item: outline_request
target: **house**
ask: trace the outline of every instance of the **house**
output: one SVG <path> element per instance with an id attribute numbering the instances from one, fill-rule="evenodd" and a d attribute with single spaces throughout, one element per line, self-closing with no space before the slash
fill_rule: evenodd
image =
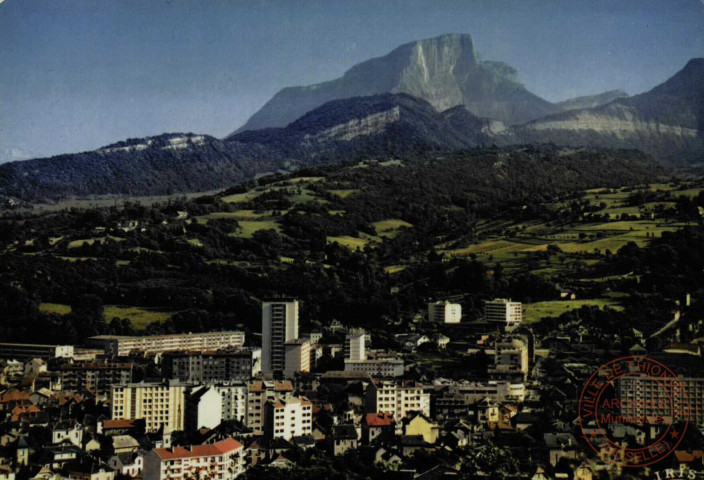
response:
<path id="1" fill-rule="evenodd" d="M 135 477 L 140 476 L 143 469 L 143 455 L 147 453 L 144 451 L 139 452 L 123 453 L 118 453 L 112 456 L 107 462 L 110 467 L 114 469 L 117 473 L 131 477 Z"/>
<path id="2" fill-rule="evenodd" d="M 390 441 L 395 436 L 396 423 L 393 417 L 393 414 L 387 413 L 367 413 L 363 419 L 362 424 L 362 439 L 365 444 L 370 444 L 378 438 L 382 441 Z"/>
<path id="3" fill-rule="evenodd" d="M 133 437 L 129 435 L 117 435 L 112 437 L 114 451 L 116 454 L 127 453 L 135 453 L 139 448 L 139 442 Z"/>
<path id="4" fill-rule="evenodd" d="M 143 434 L 145 430 L 145 423 L 144 419 L 116 419 L 114 420 L 104 419 L 97 422 L 97 433 L 107 436 L 111 436 L 125 434 L 132 431 L 136 434 Z"/>
<path id="5" fill-rule="evenodd" d="M 358 444 L 358 434 L 353 424 L 342 424 L 340 425 L 336 425 L 331 428 L 331 432 L 328 438 L 328 449 L 330 454 L 336 456 L 344 455 L 348 450 L 357 448 Z"/>
<path id="6" fill-rule="evenodd" d="M 419 435 L 429 444 L 434 444 L 437 440 L 439 436 L 439 432 L 440 428 L 438 424 L 429 419 L 427 416 L 420 412 L 411 412 L 407 418 L 402 419 L 403 429 L 403 435 L 414 436 Z"/>
<path id="7" fill-rule="evenodd" d="M 77 447 L 82 448 L 83 428 L 78 422 L 65 420 L 56 423 L 52 428 L 52 444 L 57 445 L 55 444 L 69 443 Z"/>
<path id="8" fill-rule="evenodd" d="M 295 463 L 283 456 L 283 454 L 279 454 L 276 458 L 269 463 L 269 467 L 285 469 L 290 469 L 294 467 Z"/>

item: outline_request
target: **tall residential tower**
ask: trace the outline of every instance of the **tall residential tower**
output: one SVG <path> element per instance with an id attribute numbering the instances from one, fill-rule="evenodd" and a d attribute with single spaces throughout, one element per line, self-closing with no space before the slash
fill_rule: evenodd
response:
<path id="1" fill-rule="evenodd" d="M 299 305 L 297 299 L 275 299 L 262 302 L 262 373 L 271 373 L 285 370 L 286 350 L 286 343 L 293 342 L 298 338 L 298 315 Z"/>

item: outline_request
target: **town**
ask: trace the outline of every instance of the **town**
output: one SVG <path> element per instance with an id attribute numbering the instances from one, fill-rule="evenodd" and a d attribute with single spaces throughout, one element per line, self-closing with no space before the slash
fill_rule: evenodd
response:
<path id="1" fill-rule="evenodd" d="M 275 478 L 279 473 L 339 462 L 352 471 L 410 479 L 451 478 L 562 478 L 580 480 L 621 477 L 627 467 L 591 452 L 578 425 L 577 404 L 583 386 L 602 359 L 616 356 L 609 338 L 592 334 L 582 326 L 571 326 L 543 335 L 522 324 L 522 303 L 500 298 L 485 302 L 483 319 L 464 323 L 461 305 L 444 300 L 429 303 L 419 331 L 396 335 L 396 349 L 375 347 L 374 333 L 333 322 L 321 330 L 299 331 L 299 299 L 278 297 L 261 301 L 262 337 L 246 338 L 244 332 L 234 331 L 139 336 L 101 335 L 88 338 L 83 345 L 0 344 L 2 373 L 0 377 L 0 480 L 108 480 L 134 478 L 149 480 L 209 479 L 230 480 L 245 475 Z M 648 355 L 675 370 L 688 396 L 688 439 L 661 465 L 695 473 L 704 457 L 698 429 L 704 425 L 704 380 L 699 372 L 700 345 L 673 343 Z M 618 425 L 611 432 L 616 439 L 636 438 L 638 445 L 648 445 L 660 436 L 665 425 L 648 424 L 647 417 L 664 414 L 670 406 L 658 393 L 658 382 L 639 380 L 619 383 L 620 402 L 604 402 L 611 413 L 646 420 Z M 419 358 L 431 359 L 445 353 L 466 357 L 475 367 L 444 377 L 435 375 L 432 362 L 421 365 Z M 592 422 L 581 426 L 585 434 L 602 429 Z M 646 354 L 637 343 L 630 351 L 635 356 Z M 648 402 L 640 401 L 646 391 L 656 396 Z"/>

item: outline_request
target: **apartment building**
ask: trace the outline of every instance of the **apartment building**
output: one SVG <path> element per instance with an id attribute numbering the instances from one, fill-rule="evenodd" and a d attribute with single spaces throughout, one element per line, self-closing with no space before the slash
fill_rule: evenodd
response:
<path id="1" fill-rule="evenodd" d="M 74 346 L 70 345 L 56 345 L 34 344 L 12 343 L 0 343 L 0 358 L 19 360 L 23 361 L 30 360 L 34 358 L 39 358 L 46 360 L 53 358 L 70 358 L 74 356 Z"/>
<path id="2" fill-rule="evenodd" d="M 113 385 L 111 389 L 111 411 L 112 419 L 144 419 L 147 432 L 158 431 L 163 425 L 165 433 L 184 429 L 184 422 L 186 385 L 176 381 L 143 383 L 133 383 L 125 385 Z"/>
<path id="3" fill-rule="evenodd" d="M 486 398 L 495 402 L 521 402 L 525 399 L 526 393 L 525 383 L 513 383 L 505 381 L 490 380 L 486 382 L 475 382 L 463 381 L 459 382 L 449 381 L 439 381 L 434 384 L 435 391 L 445 391 L 447 397 L 455 397 L 460 399 L 466 405 L 470 405 L 480 401 Z"/>
<path id="4" fill-rule="evenodd" d="M 462 313 L 462 308 L 460 304 L 455 303 L 451 303 L 448 301 L 439 301 L 427 304 L 428 312 L 428 319 L 433 322 L 437 323 L 456 324 L 461 323 Z"/>
<path id="5" fill-rule="evenodd" d="M 255 361 L 253 350 L 248 348 L 237 348 L 206 352 L 167 352 L 162 355 L 162 369 L 165 377 L 179 380 L 183 382 L 202 383 L 213 383 L 233 381 L 248 381 L 253 375 L 253 369 Z"/>
<path id="6" fill-rule="evenodd" d="M 250 381 L 247 386 L 247 420 L 246 425 L 256 434 L 262 434 L 263 430 L 265 406 L 266 402 L 271 399 L 276 400 L 289 400 L 293 395 L 293 384 L 289 381 L 260 381 Z"/>
<path id="7" fill-rule="evenodd" d="M 398 419 L 405 417 L 408 412 L 415 411 L 430 415 L 430 394 L 426 392 L 424 386 L 419 383 L 413 382 L 400 382 L 381 380 L 375 380 L 367 387 L 366 396 L 366 411 L 369 413 L 389 413 Z"/>
<path id="8" fill-rule="evenodd" d="M 205 386 L 198 386 L 186 395 L 185 410 L 185 418 L 184 422 L 186 431 L 193 432 L 201 428 L 207 428 L 211 429 L 217 427 L 222 421 L 222 402 L 220 394 L 212 388 Z"/>
<path id="9" fill-rule="evenodd" d="M 211 388 L 217 392 L 221 400 L 222 420 L 237 420 L 246 423 L 247 413 L 247 409 L 248 387 L 246 383 L 242 382 L 228 382 L 212 385 Z"/>
<path id="10" fill-rule="evenodd" d="M 524 380 L 527 378 L 530 366 L 529 359 L 529 350 L 528 345 L 523 339 L 515 337 L 507 337 L 496 342 L 494 350 L 494 366 L 488 370 L 492 377 L 520 377 Z"/>
<path id="11" fill-rule="evenodd" d="M 355 361 L 366 360 L 366 332 L 362 329 L 350 329 L 345 336 L 345 341 L 344 350 L 345 360 L 350 360 Z"/>
<path id="12" fill-rule="evenodd" d="M 205 478 L 216 480 L 232 480 L 245 472 L 244 448 L 242 444 L 231 438 L 208 445 L 201 445 L 185 447 L 163 448 L 153 449 L 144 456 L 143 480 L 179 480 Z"/>
<path id="13" fill-rule="evenodd" d="M 522 304 L 519 302 L 514 302 L 509 299 L 503 299 L 499 298 L 491 301 L 485 302 L 484 309 L 484 317 L 487 322 L 490 323 L 498 324 L 508 329 L 511 329 L 519 326 L 522 320 Z"/>
<path id="14" fill-rule="evenodd" d="M 262 302 L 262 373 L 271 373 L 278 371 L 283 371 L 285 367 L 286 352 L 285 347 L 286 343 L 293 342 L 298 339 L 298 318 L 299 304 L 296 299 L 277 299 Z"/>
<path id="15" fill-rule="evenodd" d="M 295 436 L 308 435 L 312 433 L 312 403 L 306 397 L 292 397 L 285 399 L 268 399 L 264 406 L 264 412 L 263 431 L 265 438 L 270 439 L 281 438 L 288 440 Z"/>
<path id="16" fill-rule="evenodd" d="M 404 363 L 403 359 L 395 357 L 381 357 L 362 360 L 351 360 L 345 359 L 344 364 L 344 372 L 355 372 L 368 374 L 372 377 L 377 377 L 381 378 L 402 376 L 404 373 Z"/>
<path id="17" fill-rule="evenodd" d="M 219 332 L 212 332 L 143 336 L 133 336 L 103 335 L 87 338 L 88 345 L 102 348 L 108 355 L 117 356 L 127 356 L 135 354 L 142 355 L 152 355 L 160 353 L 175 351 L 213 351 L 221 349 L 243 347 L 245 340 L 245 332 L 233 331 L 223 331 Z"/>
<path id="18" fill-rule="evenodd" d="M 298 340 L 285 343 L 285 364 L 283 372 L 285 377 L 292 378 L 296 372 L 310 372 L 311 368 L 311 345 L 309 340 Z"/>
<path id="19" fill-rule="evenodd" d="M 86 390 L 91 392 L 98 396 L 106 396 L 110 394 L 111 385 L 124 385 L 132 382 L 132 369 L 133 365 L 129 363 L 106 362 L 102 363 L 92 362 L 77 362 L 75 363 L 68 363 L 55 368 L 54 371 L 57 376 L 57 385 L 60 390 L 69 391 L 81 391 Z"/>

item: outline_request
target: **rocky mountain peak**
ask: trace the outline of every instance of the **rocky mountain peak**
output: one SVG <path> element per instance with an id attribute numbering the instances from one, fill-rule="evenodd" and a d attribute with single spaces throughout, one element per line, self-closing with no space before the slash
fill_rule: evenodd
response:
<path id="1" fill-rule="evenodd" d="M 338 79 L 310 86 L 285 88 L 278 93 L 257 112 L 236 133 L 248 130 L 286 126 L 306 113 L 332 100 L 389 93 L 405 93 L 425 100 L 440 111 L 459 105 L 464 105 L 475 115 L 499 120 L 510 124 L 521 123 L 556 111 L 552 104 L 530 93 L 520 82 L 515 69 L 501 62 L 482 61 L 476 51 L 472 37 L 468 34 L 446 34 L 437 37 L 408 43 L 398 47 L 385 56 L 371 59 L 354 66 Z"/>

